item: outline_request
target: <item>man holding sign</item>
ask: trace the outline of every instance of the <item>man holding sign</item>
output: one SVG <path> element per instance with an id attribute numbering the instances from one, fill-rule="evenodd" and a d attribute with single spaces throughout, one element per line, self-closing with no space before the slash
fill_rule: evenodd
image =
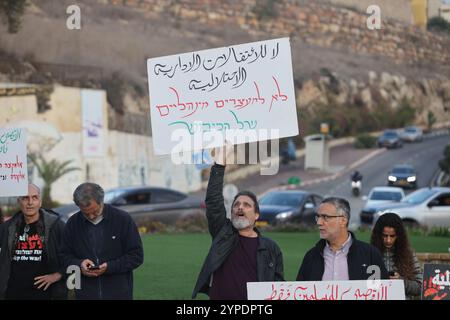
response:
<path id="1" fill-rule="evenodd" d="M 195 298 L 198 292 L 208 294 L 211 299 L 247 300 L 247 282 L 266 281 L 283 281 L 283 267 L 282 254 L 277 244 L 270 239 L 263 237 L 255 227 L 255 222 L 259 217 L 259 208 L 256 196 L 252 192 L 246 191 L 239 192 L 233 200 L 231 212 L 231 221 L 226 218 L 226 210 L 224 205 L 223 190 L 224 173 L 226 164 L 225 147 L 222 147 L 216 155 L 216 162 L 212 167 L 206 195 L 206 213 L 208 221 L 209 231 L 213 239 L 210 250 L 199 275 L 192 297 Z"/>

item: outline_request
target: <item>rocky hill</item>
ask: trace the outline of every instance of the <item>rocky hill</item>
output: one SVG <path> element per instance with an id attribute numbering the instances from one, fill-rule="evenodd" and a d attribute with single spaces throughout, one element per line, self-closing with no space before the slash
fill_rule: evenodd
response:
<path id="1" fill-rule="evenodd" d="M 149 134 L 146 124 L 138 125 L 139 119 L 146 119 L 132 114 L 147 113 L 146 58 L 286 36 L 290 36 L 300 118 L 307 121 L 301 133 L 317 130 L 316 123 L 325 120 L 321 115 L 321 108 L 343 109 L 357 115 L 351 122 L 371 121 L 375 129 L 390 124 L 374 114 L 370 120 L 363 117 L 367 113 L 394 113 L 397 109 L 407 107 L 415 108 L 415 123 L 425 124 L 430 110 L 440 122 L 450 120 L 450 37 L 430 33 L 392 20 L 382 20 L 382 30 L 368 30 L 366 26 L 367 15 L 352 8 L 336 6 L 327 1 L 285 0 L 276 1 L 264 0 L 78 0 L 81 11 L 81 30 L 67 30 L 66 25 L 66 7 L 74 3 L 69 0 L 50 1 L 31 0 L 20 33 L 9 35 L 3 25 L 0 30 L 0 48 L 4 51 L 0 60 L 0 81 L 12 81 L 57 82 L 81 86 L 110 88 L 110 92 L 122 92 L 115 101 L 109 101 L 116 112 L 111 115 L 111 126 L 117 129 L 128 130 Z M 336 126 L 349 126 L 340 133 L 345 134 L 353 130 L 342 115 L 340 120 L 335 122 Z"/>

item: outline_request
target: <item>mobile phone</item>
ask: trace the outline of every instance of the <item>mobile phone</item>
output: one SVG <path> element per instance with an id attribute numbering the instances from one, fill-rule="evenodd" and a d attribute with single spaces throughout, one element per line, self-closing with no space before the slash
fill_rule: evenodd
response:
<path id="1" fill-rule="evenodd" d="M 92 265 L 88 266 L 88 269 L 91 270 L 96 270 L 100 269 L 100 266 L 98 265 Z"/>

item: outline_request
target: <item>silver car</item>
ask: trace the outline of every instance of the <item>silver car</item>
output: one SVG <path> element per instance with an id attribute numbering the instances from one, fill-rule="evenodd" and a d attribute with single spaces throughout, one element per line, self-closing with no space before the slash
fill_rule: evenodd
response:
<path id="1" fill-rule="evenodd" d="M 423 139 L 423 133 L 421 128 L 414 126 L 408 126 L 410 127 L 405 127 L 403 131 L 400 135 L 401 139 L 406 142 L 421 142 Z"/>
<path id="2" fill-rule="evenodd" d="M 388 212 L 393 212 L 399 215 L 407 226 L 414 227 L 450 227 L 450 188 L 446 187 L 429 187 L 427 188 L 422 188 L 408 195 L 399 203 L 386 204 L 378 206 L 374 219 L 374 224 L 381 214 Z"/>
<path id="3" fill-rule="evenodd" d="M 189 195 L 172 189 L 156 187 L 142 186 L 134 186 L 130 187 L 123 187 L 107 190 L 105 193 L 104 202 L 110 204 L 128 212 L 138 225 L 147 221 L 158 221 L 168 225 L 174 225 L 180 219 L 191 216 L 201 215 L 205 216 L 205 204 L 202 197 Z M 75 204 L 69 204 L 52 209 L 60 215 L 63 221 L 67 221 L 72 215 L 80 210 Z"/>
<path id="4" fill-rule="evenodd" d="M 370 224 L 373 222 L 374 214 L 376 209 L 375 208 L 381 204 L 383 204 L 401 201 L 405 196 L 403 189 L 398 187 L 389 187 L 377 186 L 372 189 L 367 197 L 365 195 L 362 200 L 367 200 L 365 205 L 360 214 L 360 219 L 361 223 L 365 223 Z"/>

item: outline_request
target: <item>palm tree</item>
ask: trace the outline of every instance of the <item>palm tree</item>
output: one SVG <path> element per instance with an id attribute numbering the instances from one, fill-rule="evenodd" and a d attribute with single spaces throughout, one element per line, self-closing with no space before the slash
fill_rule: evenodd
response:
<path id="1" fill-rule="evenodd" d="M 39 174 L 44 181 L 44 186 L 42 194 L 42 206 L 48 208 L 52 208 L 53 204 L 51 197 L 51 190 L 52 184 L 64 175 L 72 171 L 79 170 L 81 169 L 77 167 L 67 167 L 73 160 L 69 160 L 62 162 L 53 159 L 49 161 L 45 160 L 42 154 L 29 154 L 28 158 L 37 169 Z"/>

